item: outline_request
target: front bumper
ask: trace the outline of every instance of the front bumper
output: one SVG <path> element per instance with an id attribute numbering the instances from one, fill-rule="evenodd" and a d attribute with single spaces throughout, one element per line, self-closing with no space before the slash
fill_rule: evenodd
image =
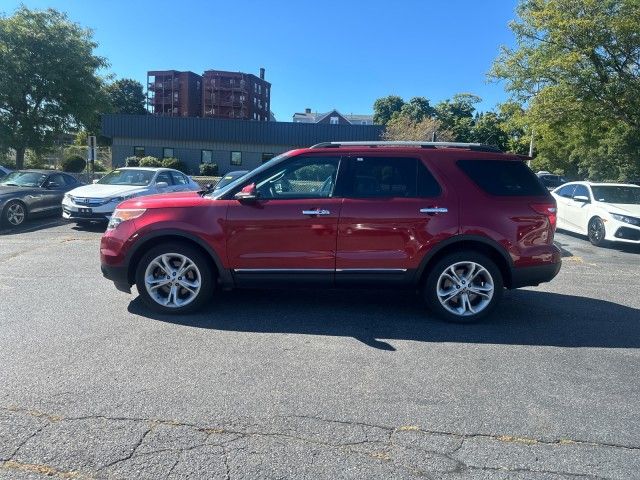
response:
<path id="1" fill-rule="evenodd" d="M 614 220 L 608 220 L 605 224 L 606 233 L 605 240 L 616 242 L 621 242 L 633 244 L 640 244 L 640 227 L 613 219 Z"/>
<path id="2" fill-rule="evenodd" d="M 128 271 L 126 267 L 117 266 L 111 266 L 103 264 L 101 266 L 101 270 L 104 277 L 112 281 L 117 289 L 127 293 L 131 293 L 130 285 L 128 279 Z"/>
<path id="3" fill-rule="evenodd" d="M 109 221 L 117 204 L 112 202 L 106 204 L 94 207 L 83 205 L 79 205 L 65 199 L 62 204 L 62 217 L 71 221 Z"/>

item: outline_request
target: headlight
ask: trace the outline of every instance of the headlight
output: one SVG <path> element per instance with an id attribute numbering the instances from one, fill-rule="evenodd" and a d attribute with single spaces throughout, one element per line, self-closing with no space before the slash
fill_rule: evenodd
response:
<path id="1" fill-rule="evenodd" d="M 111 230 L 116 228 L 119 224 L 125 221 L 134 219 L 140 217 L 147 209 L 116 209 L 113 213 L 107 226 L 107 230 Z"/>
<path id="2" fill-rule="evenodd" d="M 68 193 L 65 193 L 64 195 L 64 199 L 68 200 L 72 200 L 72 196 Z"/>
<path id="3" fill-rule="evenodd" d="M 631 217 L 619 214 L 614 213 L 610 213 L 611 215 L 615 220 L 637 226 L 640 226 L 640 220 L 639 218 Z"/>

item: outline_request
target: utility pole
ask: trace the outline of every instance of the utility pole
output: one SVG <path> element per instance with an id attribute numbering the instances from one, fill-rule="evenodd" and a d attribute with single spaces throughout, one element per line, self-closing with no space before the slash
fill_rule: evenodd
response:
<path id="1" fill-rule="evenodd" d="M 530 159 L 527 162 L 527 164 L 530 168 L 531 164 L 531 158 L 533 158 L 534 146 L 534 131 L 532 127 L 531 138 L 530 137 L 529 155 Z"/>

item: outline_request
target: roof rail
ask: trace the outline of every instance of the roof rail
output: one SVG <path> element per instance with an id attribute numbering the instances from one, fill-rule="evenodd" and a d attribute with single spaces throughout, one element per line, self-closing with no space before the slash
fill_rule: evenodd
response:
<path id="1" fill-rule="evenodd" d="M 432 142 L 410 141 L 346 141 L 344 142 L 327 142 L 319 143 L 310 147 L 311 149 L 322 148 L 339 148 L 345 146 L 360 146 L 371 147 L 386 146 L 409 147 L 432 148 L 463 148 L 477 151 L 498 152 L 502 152 L 499 148 L 490 145 L 479 143 L 447 142 Z"/>

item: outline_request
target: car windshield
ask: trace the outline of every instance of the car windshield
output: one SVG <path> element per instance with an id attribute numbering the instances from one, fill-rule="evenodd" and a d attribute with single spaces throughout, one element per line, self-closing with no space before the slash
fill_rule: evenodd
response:
<path id="1" fill-rule="evenodd" d="M 595 200 L 599 202 L 618 204 L 640 204 L 640 187 L 628 186 L 592 186 L 593 195 Z"/>
<path id="2" fill-rule="evenodd" d="M 124 169 L 120 170 L 114 170 L 103 177 L 97 182 L 98 184 L 115 185 L 142 186 L 148 185 L 151 181 L 155 173 L 154 171 L 133 169 Z"/>
<path id="3" fill-rule="evenodd" d="M 244 178 L 248 175 L 253 175 L 257 173 L 261 172 L 277 164 L 290 156 L 290 152 L 286 152 L 277 156 L 266 162 L 260 166 L 244 175 L 232 181 L 224 187 L 215 189 L 215 191 L 205 196 L 215 198 L 219 198 L 242 182 Z"/>
<path id="4" fill-rule="evenodd" d="M 249 172 L 247 171 L 240 171 L 238 172 L 231 172 L 222 177 L 218 183 L 215 188 L 220 189 L 224 187 L 233 181 L 247 174 Z"/>
<path id="5" fill-rule="evenodd" d="M 16 171 L 18 172 L 13 172 L 4 177 L 0 181 L 0 185 L 12 186 L 38 187 L 43 183 L 47 176 L 48 175 L 38 172 L 32 172 Z"/>

